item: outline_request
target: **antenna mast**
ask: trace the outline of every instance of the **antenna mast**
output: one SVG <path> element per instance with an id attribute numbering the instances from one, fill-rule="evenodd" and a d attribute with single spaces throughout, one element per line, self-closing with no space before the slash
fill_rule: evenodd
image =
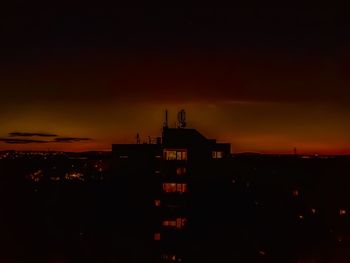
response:
<path id="1" fill-rule="evenodd" d="M 165 113 L 165 120 L 163 126 L 164 128 L 168 128 L 168 111 L 166 108 Z"/>
<path id="2" fill-rule="evenodd" d="M 181 129 L 186 127 L 186 113 L 184 109 L 183 109 L 179 111 L 178 114 L 178 128 L 182 128 Z"/>

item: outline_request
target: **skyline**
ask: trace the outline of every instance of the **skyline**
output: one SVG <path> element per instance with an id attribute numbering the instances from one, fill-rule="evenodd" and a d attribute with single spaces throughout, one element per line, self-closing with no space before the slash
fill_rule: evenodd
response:
<path id="1" fill-rule="evenodd" d="M 319 141 L 325 141 L 320 134 L 306 136 L 303 127 L 294 126 L 294 134 L 299 133 L 299 142 L 295 143 L 298 138 L 294 140 L 288 141 L 289 138 L 284 133 L 277 129 L 266 126 L 264 121 L 276 121 L 272 119 L 261 118 L 259 123 L 253 123 L 246 119 L 247 115 L 241 116 L 238 111 L 242 109 L 248 112 L 247 107 L 250 111 L 250 114 L 253 118 L 261 108 L 269 112 L 274 112 L 277 107 L 280 111 L 282 106 L 261 103 L 241 102 L 227 102 L 220 105 L 208 104 L 204 106 L 192 105 L 193 111 L 187 111 L 188 119 L 188 127 L 203 130 L 205 135 L 211 138 L 217 138 L 219 142 L 226 141 L 233 143 L 232 147 L 233 153 L 246 152 L 273 153 L 294 153 L 294 146 L 299 154 L 348 154 L 348 150 L 342 147 L 342 140 L 346 139 L 346 133 L 341 138 L 339 133 L 333 134 L 333 138 L 338 138 L 339 144 L 331 144 L 331 148 L 327 143 L 322 144 L 318 144 Z M 164 111 L 158 110 L 156 106 L 148 110 L 146 105 L 142 112 L 152 116 L 151 120 L 147 119 L 136 110 L 127 117 L 129 118 L 120 121 L 121 125 L 119 127 L 123 128 L 125 132 L 121 132 L 113 138 L 112 136 L 108 139 L 104 141 L 95 137 L 72 137 L 63 131 L 56 134 L 44 133 L 41 129 L 38 135 L 30 135 L 30 133 L 16 132 L 10 133 L 5 136 L 0 137 L 0 144 L 3 146 L 1 150 L 47 150 L 68 151 L 111 150 L 111 143 L 135 143 L 137 132 L 141 137 L 141 142 L 148 141 L 148 136 L 155 137 L 161 135 L 161 129 L 164 118 Z M 169 127 L 175 127 L 176 117 L 178 106 L 169 107 Z M 224 106 L 236 109 L 232 116 L 238 116 L 231 122 L 226 122 L 221 113 L 228 110 Z M 288 117 L 283 124 L 281 118 L 278 122 L 282 129 L 293 129 L 293 124 Z M 132 126 L 134 122 L 141 126 L 135 128 L 134 132 L 130 132 L 128 127 Z M 89 134 L 93 134 L 97 135 L 101 132 L 98 130 L 91 130 Z M 197 115 L 206 117 L 205 122 L 202 118 L 195 119 L 191 119 Z M 108 124 L 108 117 L 104 120 L 100 119 L 100 123 Z M 83 132 L 86 128 L 80 130 L 75 130 L 77 136 Z M 290 113 L 288 106 L 284 111 L 297 116 L 294 112 Z M 309 129 L 314 129 L 314 122 L 309 124 Z M 237 130 L 236 124 L 241 124 L 241 130 Z M 257 126 L 260 129 L 257 137 L 256 130 Z M 149 133 L 144 127 L 150 126 Z M 228 127 L 235 131 L 232 135 Z M 12 140 L 15 142 L 6 142 L 1 140 Z M 118 131 L 106 134 L 108 135 L 115 134 Z M 251 112 L 252 107 L 258 107 Z M 208 119 L 209 113 L 214 113 Z M 126 116 L 119 116 L 119 118 L 126 118 Z M 233 140 L 226 140 L 232 136 Z M 41 119 L 37 124 L 43 123 Z M 220 125 L 225 129 L 220 130 Z M 319 112 L 315 110 L 314 114 Z M 244 123 L 241 118 L 245 119 Z M 306 118 L 305 125 L 308 121 Z M 51 127 L 55 127 L 54 123 Z"/>
<path id="2" fill-rule="evenodd" d="M 87 151 L 85 150 L 110 150 L 112 143 L 133 143 L 138 132 L 142 138 L 159 135 L 163 121 L 164 110 L 169 109 L 170 117 L 183 108 L 187 110 L 189 127 L 202 130 L 206 136 L 231 143 L 234 152 L 292 153 L 296 147 L 299 153 L 350 154 L 350 126 L 348 119 L 350 112 L 349 46 L 350 40 L 345 32 L 349 22 L 346 12 L 330 7 L 319 7 L 272 8 L 262 7 L 225 9 L 221 8 L 199 8 L 173 9 L 157 8 L 150 10 L 143 8 L 121 9 L 114 6 L 86 5 L 72 5 L 68 8 L 64 4 L 53 7 L 42 5 L 19 5 L 3 9 L 1 19 L 3 40 L 0 44 L 0 53 L 3 58 L 0 62 L 0 149 Z M 66 140 L 41 143 L 42 136 L 10 136 L 12 132 L 54 134 Z M 31 143 L 22 139 L 32 139 Z"/>

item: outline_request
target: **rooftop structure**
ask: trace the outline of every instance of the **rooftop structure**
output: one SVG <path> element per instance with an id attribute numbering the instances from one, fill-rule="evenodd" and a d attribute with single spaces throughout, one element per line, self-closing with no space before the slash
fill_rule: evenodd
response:
<path id="1" fill-rule="evenodd" d="M 185 111 L 179 111 L 179 124 L 177 128 L 169 128 L 167 122 L 167 112 L 161 139 L 157 139 L 155 143 L 135 144 L 113 144 L 112 149 L 116 174 L 126 179 L 130 188 L 130 196 L 135 199 L 135 208 L 144 211 L 148 211 L 149 218 L 143 222 L 148 221 L 150 232 L 145 234 L 155 241 L 154 262 L 180 262 L 186 254 L 186 248 L 182 245 L 188 234 L 187 225 L 192 219 L 190 213 L 195 207 L 196 193 L 201 193 L 200 183 L 220 176 L 220 171 L 224 172 L 223 163 L 231 156 L 229 143 L 218 143 L 212 139 L 208 139 L 195 129 L 186 128 Z"/>

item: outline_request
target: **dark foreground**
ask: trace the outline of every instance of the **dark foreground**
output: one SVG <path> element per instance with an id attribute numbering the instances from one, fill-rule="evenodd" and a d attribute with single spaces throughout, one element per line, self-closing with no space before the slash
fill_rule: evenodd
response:
<path id="1" fill-rule="evenodd" d="M 186 237 L 181 245 L 183 257 L 181 262 L 350 262 L 350 176 L 350 157 L 324 158 L 304 158 L 292 156 L 235 156 L 226 168 L 229 175 L 214 181 L 203 180 L 203 184 L 191 200 L 193 209 L 188 211 L 189 221 L 184 233 Z M 93 154 L 85 156 L 50 155 L 46 156 L 5 156 L 0 161 L 0 262 L 150 262 L 159 252 L 153 234 L 152 226 L 157 219 L 149 205 L 153 200 L 152 196 L 146 197 L 147 189 L 153 188 L 148 177 L 128 178 L 114 174 L 107 154 Z"/>

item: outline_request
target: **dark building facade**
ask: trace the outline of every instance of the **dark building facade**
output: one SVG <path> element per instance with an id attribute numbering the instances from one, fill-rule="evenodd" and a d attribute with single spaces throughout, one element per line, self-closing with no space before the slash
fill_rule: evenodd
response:
<path id="1" fill-rule="evenodd" d="M 194 255 L 193 251 L 189 251 L 190 247 L 186 244 L 193 239 L 194 230 L 201 222 L 200 216 L 205 196 L 210 196 L 210 189 L 215 181 L 218 181 L 222 173 L 225 173 L 225 164 L 231 156 L 230 150 L 231 146 L 227 143 L 218 143 L 214 140 L 206 138 L 196 130 L 181 127 L 177 128 L 169 128 L 165 125 L 163 129 L 162 137 L 154 141 L 156 143 L 140 144 L 116 144 L 112 146 L 114 165 L 114 174 L 123 178 L 126 187 L 125 192 L 128 205 L 126 213 L 128 218 L 136 218 L 135 222 L 129 221 L 129 231 L 137 240 L 141 240 L 148 248 L 143 257 L 148 257 L 154 262 L 189 262 L 187 255 Z"/>

